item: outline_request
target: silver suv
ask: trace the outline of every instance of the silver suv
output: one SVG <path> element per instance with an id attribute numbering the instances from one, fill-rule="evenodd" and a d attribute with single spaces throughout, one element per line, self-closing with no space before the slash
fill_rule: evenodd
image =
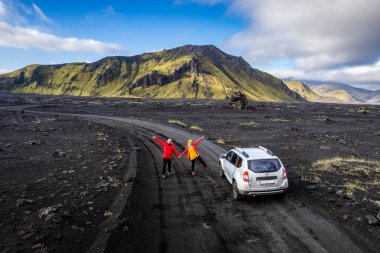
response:
<path id="1" fill-rule="evenodd" d="M 288 187 L 288 181 L 285 167 L 277 156 L 276 156 L 269 150 L 260 146 L 257 148 L 235 148 L 231 150 L 226 154 L 222 154 L 219 159 L 219 172 L 221 177 L 226 177 L 233 187 L 233 198 L 237 200 L 244 196 L 268 195 L 285 193 L 285 192 Z"/>

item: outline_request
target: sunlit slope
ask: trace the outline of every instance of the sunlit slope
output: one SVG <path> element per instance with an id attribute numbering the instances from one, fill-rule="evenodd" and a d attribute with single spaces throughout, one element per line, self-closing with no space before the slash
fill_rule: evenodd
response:
<path id="1" fill-rule="evenodd" d="M 313 86 L 310 88 L 316 93 L 324 97 L 329 97 L 345 103 L 355 103 L 359 101 L 351 94 L 347 91 L 338 87 L 326 84 L 327 85 L 323 85 Z"/>
<path id="2" fill-rule="evenodd" d="M 120 97 L 178 98 L 201 98 L 224 99 L 228 97 L 231 91 L 243 91 L 249 99 L 260 101 L 304 101 L 299 95 L 291 90 L 279 79 L 267 73 L 254 69 L 242 58 L 226 54 L 214 46 L 196 46 L 189 45 L 181 47 L 152 53 L 147 53 L 130 57 L 108 57 L 93 63 L 72 63 L 57 65 L 30 65 L 22 69 L 0 76 L 0 86 L 12 92 L 60 95 Z"/>
<path id="3" fill-rule="evenodd" d="M 303 83 L 299 81 L 285 81 L 285 83 L 288 87 L 290 89 L 295 92 L 296 92 L 302 97 L 309 101 L 315 101 L 319 99 L 321 99 L 321 97 L 310 89 L 308 86 Z"/>

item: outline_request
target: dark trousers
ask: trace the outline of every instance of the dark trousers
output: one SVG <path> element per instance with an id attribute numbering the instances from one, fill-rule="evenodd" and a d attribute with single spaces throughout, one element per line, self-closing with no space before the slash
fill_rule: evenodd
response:
<path id="1" fill-rule="evenodd" d="M 171 159 L 163 158 L 163 162 L 162 175 L 165 175 L 166 173 L 166 165 L 168 168 L 168 173 L 171 173 Z"/>
<path id="2" fill-rule="evenodd" d="M 192 164 L 192 169 L 191 167 L 192 171 L 193 172 L 194 172 L 194 168 L 196 160 L 198 160 L 204 167 L 208 167 L 207 166 L 206 164 L 200 156 L 199 156 L 193 160 L 191 160 Z"/>

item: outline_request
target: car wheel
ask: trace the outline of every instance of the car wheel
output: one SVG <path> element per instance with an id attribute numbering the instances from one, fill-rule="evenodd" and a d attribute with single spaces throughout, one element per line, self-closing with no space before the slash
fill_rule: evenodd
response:
<path id="1" fill-rule="evenodd" d="M 285 198 L 287 192 L 285 191 L 279 194 L 280 199 L 281 198 Z"/>
<path id="2" fill-rule="evenodd" d="M 223 168 L 222 170 L 222 166 L 219 162 L 219 176 L 223 178 L 225 176 L 224 173 Z"/>
<path id="3" fill-rule="evenodd" d="M 233 181 L 233 197 L 235 200 L 239 200 L 243 197 L 242 196 L 239 192 L 238 187 L 236 181 Z"/>

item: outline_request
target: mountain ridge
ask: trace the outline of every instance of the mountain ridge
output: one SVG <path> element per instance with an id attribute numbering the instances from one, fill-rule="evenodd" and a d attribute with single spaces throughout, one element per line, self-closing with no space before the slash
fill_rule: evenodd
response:
<path id="1" fill-rule="evenodd" d="M 354 87 L 348 84 L 339 82 L 329 81 L 305 80 L 298 81 L 309 87 L 312 91 L 320 96 L 320 99 L 314 100 L 316 102 L 321 102 L 344 103 L 361 103 L 380 104 L 380 94 L 379 90 L 375 91 Z M 293 81 L 287 80 L 285 83 Z M 310 101 L 314 101 L 309 99 L 308 99 Z"/>
<path id="2" fill-rule="evenodd" d="M 158 98 L 200 98 L 223 99 L 228 97 L 231 91 L 243 91 L 249 99 L 260 101 L 305 101 L 298 94 L 292 91 L 279 79 L 267 73 L 251 67 L 243 58 L 230 55 L 212 45 L 197 46 L 193 45 L 186 45 L 181 47 L 131 56 L 113 56 L 105 57 L 92 63 L 83 63 L 79 62 L 50 65 L 39 65 L 33 64 L 7 74 L 0 75 L 0 86 L 11 92 L 62 95 L 87 96 L 143 97 Z"/>
<path id="3" fill-rule="evenodd" d="M 310 89 L 311 88 L 302 82 L 298 81 L 284 81 L 284 82 L 288 87 L 290 89 L 298 93 L 300 96 L 309 101 L 316 101 L 322 97 L 320 96 Z"/>

